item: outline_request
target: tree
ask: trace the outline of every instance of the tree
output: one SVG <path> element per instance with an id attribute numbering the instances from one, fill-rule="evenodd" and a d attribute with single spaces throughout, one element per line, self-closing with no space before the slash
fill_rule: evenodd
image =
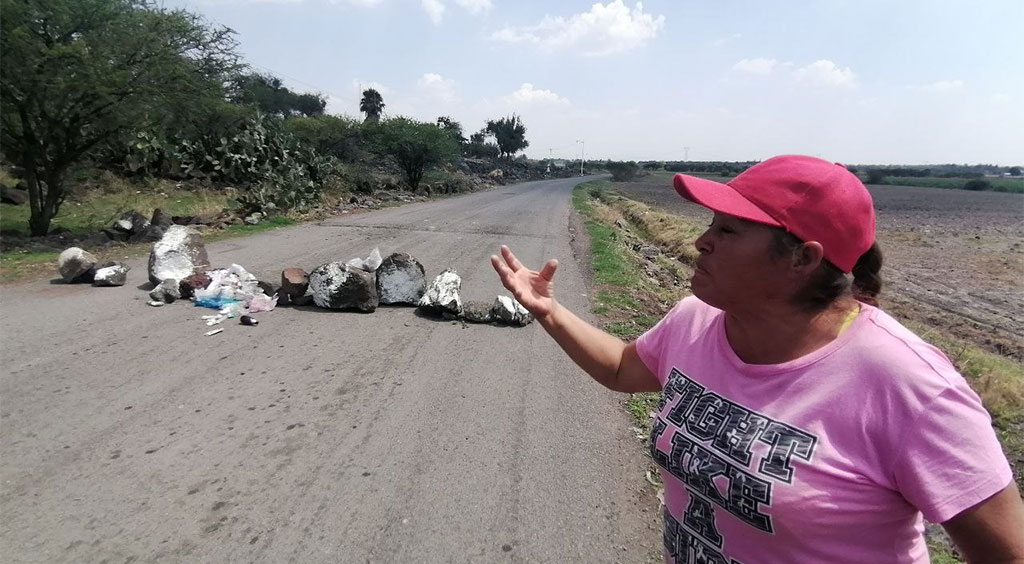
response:
<path id="1" fill-rule="evenodd" d="M 0 145 L 6 157 L 22 169 L 30 196 L 30 230 L 33 235 L 45 235 L 66 196 L 65 179 L 70 169 L 96 147 L 128 130 L 150 127 L 201 98 L 222 96 L 223 77 L 238 64 L 232 30 L 207 25 L 200 17 L 183 10 L 166 10 L 147 0 L 0 0 L 0 53 Z"/>
<path id="2" fill-rule="evenodd" d="M 298 117 L 290 119 L 284 121 L 284 128 L 302 143 L 322 155 L 330 155 L 345 162 L 354 162 L 360 157 L 361 133 L 360 123 L 352 118 L 340 116 L 326 115 L 315 117 Z"/>
<path id="3" fill-rule="evenodd" d="M 636 162 L 632 161 L 608 161 L 604 167 L 611 173 L 613 181 L 617 181 L 619 182 L 632 180 L 635 176 L 639 168 Z"/>
<path id="4" fill-rule="evenodd" d="M 299 94 L 283 86 L 281 80 L 270 75 L 254 73 L 236 75 L 231 81 L 231 89 L 230 98 L 232 102 L 240 104 L 253 105 L 266 114 L 288 117 L 300 115 L 310 117 L 324 115 L 327 100 L 319 95 L 307 93 Z"/>
<path id="5" fill-rule="evenodd" d="M 370 88 L 363 91 L 359 107 L 360 111 L 366 114 L 365 123 L 376 123 L 380 120 L 385 104 L 381 95 L 376 89 Z"/>
<path id="6" fill-rule="evenodd" d="M 526 129 L 517 115 L 513 115 L 496 120 L 488 120 L 485 130 L 488 134 L 493 135 L 498 146 L 501 156 L 511 157 L 516 153 L 528 147 L 529 145 L 525 138 Z"/>
<path id="7" fill-rule="evenodd" d="M 437 126 L 450 134 L 460 147 L 466 143 L 467 141 L 463 134 L 463 129 L 461 124 L 450 117 L 446 116 L 441 116 L 437 118 Z"/>
<path id="8" fill-rule="evenodd" d="M 459 153 L 457 144 L 448 133 L 432 124 L 417 121 L 403 117 L 396 117 L 373 126 L 373 140 L 379 151 L 393 158 L 404 173 L 410 189 L 416 190 L 426 169 L 457 157 Z"/>
<path id="9" fill-rule="evenodd" d="M 1017 177 L 1022 176 L 1022 172 L 1024 172 L 1020 166 L 1013 166 L 1008 170 L 1008 174 L 1011 176 Z"/>

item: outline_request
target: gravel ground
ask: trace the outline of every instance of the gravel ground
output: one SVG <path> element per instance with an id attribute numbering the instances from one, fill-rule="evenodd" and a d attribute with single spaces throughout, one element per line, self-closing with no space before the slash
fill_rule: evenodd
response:
<path id="1" fill-rule="evenodd" d="M 1024 194 L 981 192 L 914 187 L 870 185 L 869 189 L 874 199 L 878 217 L 878 240 L 887 260 L 882 273 L 886 283 L 882 296 L 882 306 L 902 319 L 941 327 L 986 349 L 1018 359 L 1024 359 L 1024 317 L 1017 315 L 1024 307 Z M 694 221 L 710 222 L 710 212 L 678 197 L 667 177 L 644 177 L 632 182 L 615 184 L 614 188 L 627 197 L 672 211 Z"/>

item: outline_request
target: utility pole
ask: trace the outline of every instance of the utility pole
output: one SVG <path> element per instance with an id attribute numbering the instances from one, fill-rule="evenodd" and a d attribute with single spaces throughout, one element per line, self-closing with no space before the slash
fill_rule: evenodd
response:
<path id="1" fill-rule="evenodd" d="M 585 141 L 577 138 L 576 143 L 581 144 L 581 153 L 580 172 L 580 176 L 584 176 Z"/>

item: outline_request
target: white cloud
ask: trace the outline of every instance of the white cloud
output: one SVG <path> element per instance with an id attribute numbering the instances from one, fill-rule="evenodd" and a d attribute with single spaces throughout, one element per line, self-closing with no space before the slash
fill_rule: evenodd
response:
<path id="1" fill-rule="evenodd" d="M 358 6 L 366 7 L 370 7 L 378 5 L 384 1 L 382 0 L 330 0 L 330 3 L 335 4 L 348 4 Z M 301 0 L 291 0 L 294 1 L 303 1 Z"/>
<path id="2" fill-rule="evenodd" d="M 849 67 L 845 68 L 840 68 L 833 62 L 829 60 L 819 60 L 804 67 L 798 69 L 794 71 L 794 76 L 801 81 L 820 84 L 835 87 L 851 87 L 856 85 L 856 75 Z"/>
<path id="3" fill-rule="evenodd" d="M 605 5 L 596 2 L 588 12 L 573 15 L 567 18 L 546 16 L 536 25 L 524 27 L 506 27 L 492 34 L 491 39 L 513 43 L 529 43 L 547 50 L 573 48 L 586 55 L 599 56 L 630 50 L 657 36 L 664 26 L 665 16 L 644 13 L 642 4 L 638 2 L 632 10 L 620 0 L 614 0 Z"/>
<path id="4" fill-rule="evenodd" d="M 435 73 L 426 73 L 418 80 L 417 85 L 421 91 L 438 100 L 445 102 L 453 102 L 458 101 L 458 97 L 455 92 L 455 82 L 440 75 Z"/>
<path id="5" fill-rule="evenodd" d="M 523 83 L 515 92 L 505 97 L 505 101 L 511 104 L 545 104 L 566 105 L 570 104 L 569 100 L 550 90 L 538 89 L 529 83 Z"/>
<path id="6" fill-rule="evenodd" d="M 491 0 L 455 0 L 458 5 L 472 14 L 477 15 L 487 12 L 493 7 Z"/>
<path id="7" fill-rule="evenodd" d="M 742 37 L 742 34 L 738 33 L 735 33 L 729 36 L 719 38 L 713 41 L 713 45 L 716 47 L 720 47 L 725 45 L 733 41 Z"/>
<path id="8" fill-rule="evenodd" d="M 421 5 L 424 10 L 433 23 L 436 25 L 440 24 L 442 20 L 445 7 L 443 3 L 438 0 L 421 0 Z"/>
<path id="9" fill-rule="evenodd" d="M 964 85 L 963 80 L 944 80 L 914 87 L 915 89 L 926 92 L 946 92 L 960 90 Z"/>
<path id="10" fill-rule="evenodd" d="M 991 101 L 999 103 L 1008 103 L 1012 101 L 1012 97 L 1010 95 L 1003 93 L 997 93 L 991 96 Z"/>
<path id="11" fill-rule="evenodd" d="M 766 75 L 771 73 L 778 64 L 778 60 L 763 58 L 756 58 L 752 59 L 743 59 L 737 62 L 733 67 L 734 70 L 746 73 L 760 75 Z"/>

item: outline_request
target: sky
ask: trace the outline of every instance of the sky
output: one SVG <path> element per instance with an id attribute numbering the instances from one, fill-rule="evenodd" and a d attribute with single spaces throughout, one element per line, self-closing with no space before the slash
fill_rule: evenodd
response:
<path id="1" fill-rule="evenodd" d="M 386 116 L 405 116 L 432 122 L 446 114 L 462 124 L 467 136 L 489 120 L 517 113 L 526 125 L 530 158 L 645 160 L 760 160 L 779 154 L 808 154 L 847 164 L 1024 164 L 1024 0 L 664 0 L 599 2 L 510 0 L 164 0 L 166 8 L 183 8 L 236 31 L 240 54 L 254 70 L 276 75 L 292 90 L 319 93 L 329 100 L 327 112 L 361 118 L 357 104 L 362 90 L 373 86 L 384 96 Z"/>

